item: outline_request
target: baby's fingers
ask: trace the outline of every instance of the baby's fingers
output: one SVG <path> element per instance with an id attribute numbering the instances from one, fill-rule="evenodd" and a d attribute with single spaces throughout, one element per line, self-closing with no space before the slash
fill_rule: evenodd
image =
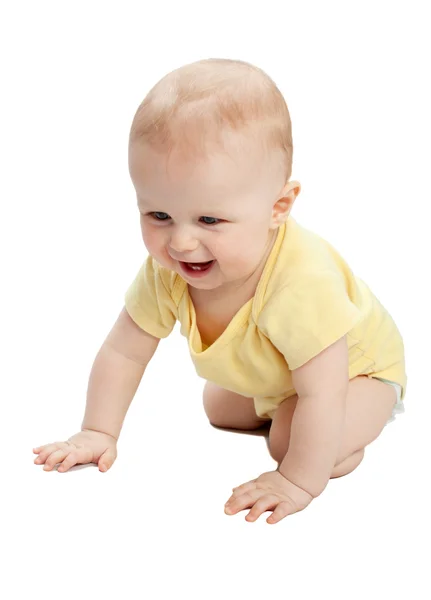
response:
<path id="1" fill-rule="evenodd" d="M 45 463 L 46 459 L 54 452 L 60 449 L 66 450 L 70 448 L 69 444 L 66 442 L 58 442 L 49 444 L 40 447 L 38 455 L 35 459 L 33 463 L 40 464 Z"/>
<path id="2" fill-rule="evenodd" d="M 53 444 L 49 444 L 34 448 L 33 449 L 33 453 L 40 455 L 43 451 L 47 451 L 50 447 L 52 452 L 52 449 L 58 446 L 58 444 L 56 443 L 51 443 Z M 39 457 L 39 456 L 34 460 L 37 461 Z"/>
<path id="3" fill-rule="evenodd" d="M 62 462 L 62 464 L 58 467 L 58 471 L 63 472 L 68 470 L 77 464 L 84 464 L 93 462 L 93 453 L 90 449 L 80 448 L 73 448 L 67 455 Z"/>
<path id="4" fill-rule="evenodd" d="M 47 471 L 53 469 L 57 463 L 61 463 L 65 457 L 69 454 L 72 449 L 70 446 L 66 448 L 62 448 L 52 452 L 46 460 L 43 469 Z"/>

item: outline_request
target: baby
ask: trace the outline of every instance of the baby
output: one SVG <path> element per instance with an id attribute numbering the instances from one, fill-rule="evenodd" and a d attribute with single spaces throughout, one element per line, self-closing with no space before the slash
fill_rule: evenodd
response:
<path id="1" fill-rule="evenodd" d="M 168 337 L 178 319 L 198 375 L 206 379 L 202 404 L 211 425 L 248 431 L 269 424 L 269 449 L 279 467 L 235 488 L 224 510 L 229 515 L 250 508 L 245 520 L 254 521 L 265 511 L 272 512 L 266 521 L 272 524 L 304 508 L 324 490 L 330 479 L 352 472 L 364 458 L 364 448 L 374 440 L 397 412 L 402 412 L 407 380 L 402 336 L 390 315 L 362 280 L 355 275 L 337 251 L 324 239 L 299 224 L 290 214 L 301 187 L 299 181 L 290 181 L 293 153 L 290 115 L 282 94 L 268 75 L 246 62 L 212 58 L 187 65 L 167 74 L 148 94 L 136 112 L 130 132 L 129 167 L 136 194 L 143 240 L 149 255 L 125 295 L 125 305 L 94 360 L 89 382 L 86 409 L 81 431 L 65 441 L 34 448 L 36 463 L 63 473 L 78 463 L 96 462 L 101 472 L 109 470 L 117 456 L 116 446 L 125 415 L 161 338 Z"/>

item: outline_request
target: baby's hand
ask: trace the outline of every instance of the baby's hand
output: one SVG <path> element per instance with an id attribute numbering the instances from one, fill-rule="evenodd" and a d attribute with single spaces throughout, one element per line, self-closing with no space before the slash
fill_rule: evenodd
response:
<path id="1" fill-rule="evenodd" d="M 77 464 L 96 463 L 102 472 L 106 471 L 111 467 L 117 456 L 117 440 L 113 437 L 107 434 L 90 430 L 83 430 L 70 438 L 66 441 L 53 443 L 35 448 L 32 451 L 39 456 L 34 461 L 35 464 L 41 464 L 45 463 L 44 470 L 52 470 L 56 464 L 61 463 L 58 468 L 58 472 L 65 472 L 73 466 Z"/>
<path id="2" fill-rule="evenodd" d="M 245 509 L 252 508 L 245 518 L 248 521 L 254 521 L 262 514 L 267 511 L 274 511 L 267 519 L 268 524 L 276 523 L 288 516 L 304 509 L 314 499 L 311 495 L 288 480 L 278 471 L 265 472 L 257 478 L 239 486 L 233 489 L 233 493 L 225 506 L 225 513 L 234 514 Z"/>

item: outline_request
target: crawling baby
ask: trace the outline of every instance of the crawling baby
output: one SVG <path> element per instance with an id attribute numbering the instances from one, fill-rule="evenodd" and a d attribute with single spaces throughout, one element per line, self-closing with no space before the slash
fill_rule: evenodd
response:
<path id="1" fill-rule="evenodd" d="M 326 488 L 329 479 L 351 473 L 364 458 L 364 448 L 376 438 L 395 414 L 403 412 L 406 381 L 403 339 L 393 319 L 362 279 L 356 277 L 338 251 L 320 236 L 300 225 L 290 213 L 302 186 L 291 179 L 293 149 L 290 116 L 285 99 L 269 75 L 247 62 L 212 58 L 184 66 L 166 75 L 153 87 L 138 108 L 131 127 L 129 143 L 129 168 L 136 194 L 143 240 L 149 254 L 126 293 L 124 306 L 95 358 L 88 386 L 87 403 L 81 431 L 64 441 L 33 448 L 36 463 L 63 473 L 76 464 L 95 462 L 103 473 L 111 467 L 117 456 L 117 442 L 128 408 L 161 338 L 168 337 L 178 319 L 198 375 L 206 379 L 202 403 L 211 425 L 245 431 L 269 425 L 269 449 L 277 468 L 235 488 L 224 508 L 227 515 L 250 509 L 245 520 L 254 521 L 267 510 L 270 524 L 303 509 Z"/>

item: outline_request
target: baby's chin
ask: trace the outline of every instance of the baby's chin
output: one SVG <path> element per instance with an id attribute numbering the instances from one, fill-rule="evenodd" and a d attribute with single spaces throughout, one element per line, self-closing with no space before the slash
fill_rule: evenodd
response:
<path id="1" fill-rule="evenodd" d="M 186 280 L 189 287 L 190 287 L 197 290 L 206 291 L 214 291 L 218 289 L 221 285 L 222 284 L 215 284 L 217 285 L 202 282 L 188 281 Z"/>

